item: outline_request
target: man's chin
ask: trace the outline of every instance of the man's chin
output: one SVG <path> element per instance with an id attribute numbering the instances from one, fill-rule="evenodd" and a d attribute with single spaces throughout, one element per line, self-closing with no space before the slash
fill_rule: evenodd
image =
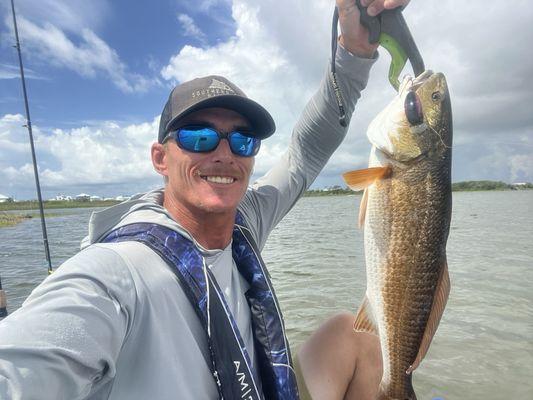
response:
<path id="1" fill-rule="evenodd" d="M 207 214 L 210 214 L 214 216 L 231 215 L 235 215 L 237 208 L 237 206 L 228 207 L 227 205 L 207 205 L 203 204 L 199 207 L 202 212 L 203 212 Z"/>
<path id="2" fill-rule="evenodd" d="M 241 201 L 237 201 L 232 195 L 231 199 L 221 196 L 217 197 L 209 197 L 205 196 L 202 200 L 198 206 L 201 210 L 207 213 L 220 214 L 227 214 L 235 213 L 238 205 Z"/>

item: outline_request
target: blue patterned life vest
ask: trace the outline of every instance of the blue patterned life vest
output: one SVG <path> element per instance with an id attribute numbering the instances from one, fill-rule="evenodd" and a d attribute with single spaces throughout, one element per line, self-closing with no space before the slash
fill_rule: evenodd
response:
<path id="1" fill-rule="evenodd" d="M 229 400 L 237 399 L 250 400 L 291 400 L 299 398 L 295 374 L 293 369 L 288 341 L 284 333 L 284 323 L 276 297 L 266 268 L 249 230 L 244 224 L 242 217 L 238 212 L 233 232 L 232 253 L 239 272 L 249 284 L 250 288 L 245 295 L 251 310 L 252 328 L 259 367 L 259 373 L 254 374 L 252 362 L 236 323 L 223 294 L 210 270 L 206 266 L 203 257 L 193 243 L 172 229 L 152 223 L 137 223 L 123 226 L 109 233 L 101 242 L 137 241 L 146 245 L 162 257 L 172 269 L 201 321 L 205 331 L 211 358 L 210 367 L 218 389 L 220 399 Z M 261 378 L 262 392 L 256 381 L 257 376 Z"/>

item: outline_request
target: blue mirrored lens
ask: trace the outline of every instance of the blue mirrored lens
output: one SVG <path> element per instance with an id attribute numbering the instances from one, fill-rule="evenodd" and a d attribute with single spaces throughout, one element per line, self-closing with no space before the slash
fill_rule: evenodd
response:
<path id="1" fill-rule="evenodd" d="M 180 147 L 191 152 L 209 152 L 215 150 L 219 144 L 222 138 L 226 138 L 229 142 L 230 149 L 235 154 L 240 156 L 249 157 L 256 155 L 260 147 L 260 139 L 251 137 L 236 131 L 229 134 L 220 133 L 211 127 L 193 126 L 181 128 L 171 134 L 176 139 Z"/>
<path id="2" fill-rule="evenodd" d="M 204 127 L 206 128 L 183 128 L 178 131 L 178 139 L 182 147 L 186 150 L 193 152 L 206 152 L 214 150 L 218 146 L 220 139 L 216 131 L 210 128 Z"/>
<path id="3" fill-rule="evenodd" d="M 233 153 L 243 156 L 247 157 L 256 155 L 259 149 L 260 145 L 260 140 L 256 138 L 250 137 L 237 132 L 235 132 L 229 135 L 229 141 L 230 147 Z"/>

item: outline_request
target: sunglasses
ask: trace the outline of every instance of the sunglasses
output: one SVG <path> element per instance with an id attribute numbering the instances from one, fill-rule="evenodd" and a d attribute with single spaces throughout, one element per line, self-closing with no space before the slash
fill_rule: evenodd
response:
<path id="1" fill-rule="evenodd" d="M 169 133 L 165 139 L 165 141 L 169 138 L 173 138 L 180 148 L 190 152 L 199 153 L 210 152 L 216 149 L 222 139 L 227 139 L 232 153 L 244 157 L 251 157 L 256 155 L 260 149 L 261 140 L 257 138 L 249 136 L 245 131 L 234 131 L 227 133 L 221 132 L 209 126 L 197 125 L 191 125 L 182 127 Z"/>

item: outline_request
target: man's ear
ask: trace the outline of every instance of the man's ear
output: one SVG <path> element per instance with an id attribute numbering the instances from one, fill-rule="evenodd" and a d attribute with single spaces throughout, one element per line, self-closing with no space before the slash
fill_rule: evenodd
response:
<path id="1" fill-rule="evenodd" d="M 155 171 L 164 176 L 168 176 L 168 170 L 166 160 L 166 149 L 164 145 L 156 142 L 152 144 L 151 151 L 151 155 L 152 163 L 154 167 Z"/>

